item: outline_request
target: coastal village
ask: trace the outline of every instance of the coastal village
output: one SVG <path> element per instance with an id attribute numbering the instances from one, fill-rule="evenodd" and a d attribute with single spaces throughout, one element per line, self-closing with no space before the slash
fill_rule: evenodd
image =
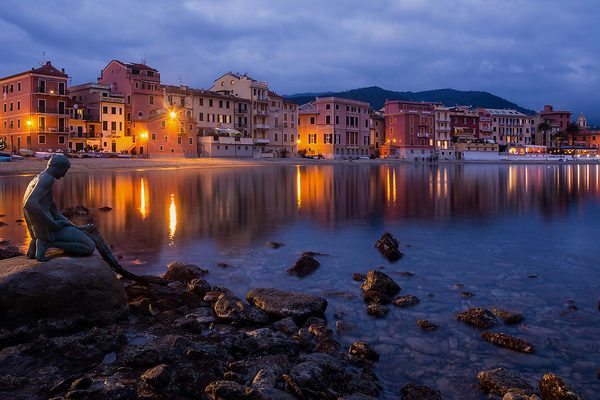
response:
<path id="1" fill-rule="evenodd" d="M 0 149 L 9 161 L 10 155 L 47 157 L 49 153 L 60 152 L 82 157 L 101 154 L 124 157 L 174 157 L 281 158 L 299 156 L 330 159 L 381 158 L 421 161 L 469 160 L 480 161 L 508 160 L 597 159 L 600 131 L 592 130 L 581 112 L 574 122 L 571 111 L 555 109 L 547 104 L 535 115 L 526 115 L 514 109 L 494 109 L 436 103 L 388 100 L 382 109 L 374 110 L 369 103 L 336 97 L 319 97 L 306 104 L 296 104 L 293 99 L 277 94 L 267 81 L 259 81 L 247 75 L 228 72 L 217 78 L 209 89 L 199 89 L 181 85 L 168 85 L 161 82 L 160 71 L 146 64 L 111 60 L 101 71 L 97 81 L 70 85 L 70 78 L 64 68 L 56 68 L 49 60 L 37 68 L 1 78 L 2 95 L 0 113 Z"/>

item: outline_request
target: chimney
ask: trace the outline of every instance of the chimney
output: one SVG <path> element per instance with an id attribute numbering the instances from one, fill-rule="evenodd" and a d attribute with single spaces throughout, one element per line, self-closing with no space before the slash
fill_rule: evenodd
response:
<path id="1" fill-rule="evenodd" d="M 64 74 L 65 73 L 65 69 L 63 68 L 61 68 L 61 72 Z"/>
<path id="2" fill-rule="evenodd" d="M 51 65 L 51 61 L 46 61 L 46 65 Z"/>

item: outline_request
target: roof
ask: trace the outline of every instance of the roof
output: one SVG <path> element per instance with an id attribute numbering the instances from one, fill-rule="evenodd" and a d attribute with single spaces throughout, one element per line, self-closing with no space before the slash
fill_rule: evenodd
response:
<path id="1" fill-rule="evenodd" d="M 64 69 L 59 70 L 52 65 L 50 61 L 46 61 L 46 63 L 40 67 L 36 68 L 9 76 L 0 79 L 5 80 L 3 79 L 8 79 L 22 75 L 28 74 L 33 73 L 31 74 L 36 74 L 48 76 L 52 76 L 64 78 L 68 78 L 68 75 L 64 71 Z"/>
<path id="2" fill-rule="evenodd" d="M 516 110 L 512 109 L 493 109 L 488 108 L 484 109 L 487 110 L 491 115 L 514 116 L 522 117 L 526 117 L 526 115 Z"/>
<path id="3" fill-rule="evenodd" d="M 134 68 L 146 70 L 156 72 L 158 72 L 158 70 L 149 66 L 145 64 L 139 63 L 134 63 L 124 62 L 119 60 L 113 59 L 102 69 L 104 70 L 109 65 L 113 62 L 114 62 L 118 63 L 127 68 Z"/>
<path id="4" fill-rule="evenodd" d="M 191 88 L 187 86 L 181 85 L 169 85 L 161 84 L 161 88 L 166 90 L 167 93 L 175 93 L 187 95 L 187 94 L 191 95 L 202 96 L 232 100 L 239 101 L 250 102 L 250 100 L 245 99 L 232 95 L 228 95 L 214 91 L 203 89 Z"/>

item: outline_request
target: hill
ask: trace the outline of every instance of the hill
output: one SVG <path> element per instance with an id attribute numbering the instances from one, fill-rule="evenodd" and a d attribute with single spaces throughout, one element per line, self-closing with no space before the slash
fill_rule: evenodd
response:
<path id="1" fill-rule="evenodd" d="M 402 100 L 432 102 L 442 102 L 445 106 L 466 105 L 477 107 L 507 109 L 515 109 L 527 115 L 534 115 L 535 111 L 527 109 L 500 97 L 484 91 L 463 91 L 451 89 L 444 89 L 416 92 L 399 92 L 386 90 L 376 86 L 371 87 L 361 88 L 340 92 L 302 93 L 286 96 L 285 97 L 294 102 L 299 104 L 303 104 L 312 101 L 317 97 L 332 96 L 368 102 L 371 104 L 372 108 L 376 110 L 382 108 L 386 100 Z"/>

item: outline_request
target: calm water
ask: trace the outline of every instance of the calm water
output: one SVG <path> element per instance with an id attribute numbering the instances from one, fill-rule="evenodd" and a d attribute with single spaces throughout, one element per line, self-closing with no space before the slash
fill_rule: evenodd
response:
<path id="1" fill-rule="evenodd" d="M 383 355 L 376 371 L 385 389 L 382 399 L 398 398 L 399 388 L 409 381 L 430 385 L 443 391 L 449 398 L 484 399 L 476 384 L 476 372 L 502 365 L 517 372 L 533 383 L 547 370 L 563 376 L 588 398 L 595 398 L 600 389 L 596 371 L 600 366 L 600 313 L 596 307 L 600 296 L 600 274 L 597 267 L 600 254 L 600 170 L 598 165 L 509 166 L 505 165 L 339 165 L 331 166 L 269 167 L 116 173 L 70 174 L 56 187 L 58 207 L 83 204 L 90 208 L 112 206 L 112 212 L 95 214 L 96 223 L 129 268 L 138 272 L 160 273 L 171 260 L 189 261 L 210 269 L 210 283 L 223 283 L 242 298 L 251 287 L 268 286 L 300 290 L 326 296 L 330 302 L 327 314 L 332 327 L 335 313 L 344 313 L 344 319 L 358 325 L 352 334 L 338 339 L 345 345 L 360 339 L 371 343 Z M 490 306 L 496 304 L 524 314 L 527 322 L 520 326 L 495 328 L 529 340 L 537 348 L 534 355 L 519 354 L 482 342 L 479 331 L 456 321 L 453 314 L 472 306 Z M 401 285 L 403 294 L 417 294 L 422 303 L 409 309 L 393 308 L 384 320 L 367 317 L 358 284 L 351 279 L 351 273 L 381 267 Z M 21 199 L 29 177 L 0 177 L 0 213 L 9 225 L 0 229 L 0 236 L 24 246 L 27 242 L 25 227 L 13 221 L 21 217 Z M 301 252 L 308 250 L 330 254 L 319 258 L 322 268 L 304 280 L 289 276 L 285 272 Z M 393 232 L 404 246 L 405 258 L 389 265 L 374 248 L 374 241 L 385 231 Z M 441 325 L 434 333 L 421 332 L 414 322 L 423 317 Z M 270 239 L 287 244 L 275 251 L 263 244 Z M 460 290 L 470 290 L 476 295 L 466 300 L 459 295 Z M 232 265 L 227 270 L 215 267 L 220 261 Z M 410 278 L 399 275 L 400 270 L 416 273 Z M 452 287 L 463 282 L 464 289 Z"/>

